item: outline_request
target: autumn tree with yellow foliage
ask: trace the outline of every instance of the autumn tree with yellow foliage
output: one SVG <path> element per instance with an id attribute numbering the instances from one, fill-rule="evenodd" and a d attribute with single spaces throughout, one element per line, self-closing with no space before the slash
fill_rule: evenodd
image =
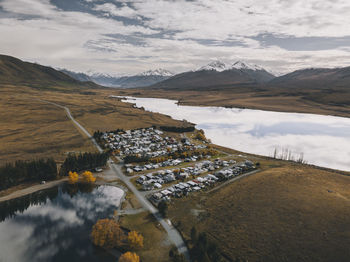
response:
<path id="1" fill-rule="evenodd" d="M 92 172 L 88 171 L 86 171 L 82 174 L 83 182 L 88 183 L 94 183 L 96 181 L 96 177 L 93 176 Z"/>
<path id="2" fill-rule="evenodd" d="M 131 252 L 128 252 L 124 253 L 121 257 L 120 255 L 119 262 L 139 262 L 140 260 L 139 256 L 135 253 Z"/>
<path id="3" fill-rule="evenodd" d="M 76 184 L 74 183 L 78 182 L 79 178 L 79 176 L 77 172 L 72 172 L 70 170 L 68 174 L 69 178 L 68 180 L 70 184 Z"/>
<path id="4" fill-rule="evenodd" d="M 143 236 L 135 231 L 130 231 L 128 234 L 128 240 L 129 246 L 133 249 L 142 248 L 143 246 L 143 240 L 144 240 Z"/>
<path id="5" fill-rule="evenodd" d="M 120 227 L 118 223 L 113 219 L 101 219 L 93 226 L 91 236 L 93 243 L 98 246 L 108 248 L 113 248 L 118 247 L 122 245 L 124 240 L 125 240 L 125 235 L 123 231 Z"/>
<path id="6" fill-rule="evenodd" d="M 201 129 L 200 131 L 199 129 L 195 137 L 195 138 L 202 141 L 206 141 L 207 140 L 205 136 L 204 131 Z"/>

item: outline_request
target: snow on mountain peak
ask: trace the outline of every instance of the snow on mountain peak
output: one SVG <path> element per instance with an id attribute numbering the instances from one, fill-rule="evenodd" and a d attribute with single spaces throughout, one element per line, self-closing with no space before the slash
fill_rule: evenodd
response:
<path id="1" fill-rule="evenodd" d="M 224 62 L 218 61 L 213 61 L 207 65 L 200 68 L 196 71 L 201 71 L 206 70 L 210 71 L 210 70 L 214 71 L 221 72 L 228 70 L 236 69 L 241 70 L 252 70 L 256 71 L 259 70 L 263 70 L 263 68 L 257 65 L 250 64 L 239 61 L 236 62 L 231 65 L 225 64 Z"/>
<path id="2" fill-rule="evenodd" d="M 174 75 L 173 73 L 169 71 L 164 69 L 159 68 L 154 70 L 149 70 L 144 72 L 138 75 L 143 76 L 169 76 L 169 77 Z"/>
<path id="3" fill-rule="evenodd" d="M 230 67 L 236 69 L 252 70 L 256 71 L 257 70 L 263 70 L 263 68 L 257 65 L 245 63 L 241 61 L 238 61 L 236 62 Z"/>
<path id="4" fill-rule="evenodd" d="M 198 71 L 209 70 L 221 72 L 229 69 L 227 65 L 223 62 L 219 61 L 214 61 L 210 63 L 205 66 L 202 67 L 197 70 Z"/>

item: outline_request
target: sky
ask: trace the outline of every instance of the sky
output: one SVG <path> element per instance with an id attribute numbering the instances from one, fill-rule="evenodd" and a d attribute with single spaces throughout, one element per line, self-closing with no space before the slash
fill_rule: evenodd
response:
<path id="1" fill-rule="evenodd" d="M 157 68 L 163 68 L 177 73 L 196 69 L 212 61 L 219 60 L 229 63 L 239 60 L 259 65 L 276 74 L 281 74 L 304 68 L 317 67 L 337 67 L 350 66 L 350 0 L 344 0 L 158 0 L 131 1 L 123 0 L 0 0 L 0 53 L 17 57 L 24 60 L 79 72 L 97 72 L 115 75 L 130 75 Z"/>

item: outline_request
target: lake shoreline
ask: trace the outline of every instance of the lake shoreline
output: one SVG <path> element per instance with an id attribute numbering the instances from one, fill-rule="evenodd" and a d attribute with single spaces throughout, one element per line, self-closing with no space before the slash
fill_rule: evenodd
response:
<path id="1" fill-rule="evenodd" d="M 266 100 L 259 100 L 256 104 L 256 97 L 250 97 L 242 99 L 238 98 L 243 94 L 227 93 L 219 93 L 220 99 L 218 97 L 212 98 L 213 94 L 209 93 L 208 95 L 197 91 L 179 91 L 179 92 L 159 90 L 141 90 L 135 89 L 133 90 L 121 90 L 117 91 L 118 95 L 123 96 L 131 96 L 141 98 L 158 98 L 178 101 L 179 105 L 189 106 L 212 107 L 235 108 L 245 109 L 260 110 L 275 112 L 295 113 L 312 114 L 350 118 L 350 107 L 347 107 L 339 105 L 325 105 L 309 101 L 304 101 L 299 98 L 301 97 L 286 97 L 284 102 L 283 98 L 277 97 L 273 104 L 268 98 L 270 97 L 262 97 Z M 279 101 L 280 98 L 282 102 Z"/>
<path id="2" fill-rule="evenodd" d="M 296 113 L 272 111 L 257 109 L 251 109 L 229 108 L 213 106 L 194 106 L 179 104 L 177 100 L 160 98 L 120 96 L 114 97 L 126 103 L 130 103 L 141 110 L 166 115 L 176 120 L 185 120 L 195 124 L 198 129 L 203 129 L 208 137 L 215 144 L 234 149 L 241 152 L 272 157 L 277 152 L 277 159 L 292 160 L 306 162 L 311 165 L 342 171 L 350 171 L 350 166 L 346 161 L 349 147 L 350 118 L 336 116 L 305 113 Z"/>

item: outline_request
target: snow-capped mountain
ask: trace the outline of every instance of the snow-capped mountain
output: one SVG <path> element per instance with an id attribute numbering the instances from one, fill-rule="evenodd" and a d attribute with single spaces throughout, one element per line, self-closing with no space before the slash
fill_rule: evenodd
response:
<path id="1" fill-rule="evenodd" d="M 204 70 L 221 72 L 234 69 L 241 70 L 254 70 L 252 71 L 264 70 L 263 68 L 257 65 L 247 63 L 240 61 L 238 61 L 232 64 L 227 64 L 223 62 L 219 61 L 214 61 L 204 66 L 195 71 L 202 71 Z"/>
<path id="2" fill-rule="evenodd" d="M 158 68 L 159 69 L 145 71 L 145 72 L 138 74 L 140 76 L 159 76 L 170 77 L 174 75 L 173 73 L 169 71 L 164 69 Z"/>
<path id="3" fill-rule="evenodd" d="M 263 68 L 257 65 L 253 64 L 245 63 L 241 61 L 238 61 L 236 62 L 232 65 L 230 69 L 238 69 L 251 70 L 255 71 L 260 70 L 264 70 Z"/>
<path id="4" fill-rule="evenodd" d="M 199 68 L 198 70 L 186 72 L 173 76 L 166 80 L 152 86 L 156 88 L 177 89 L 194 89 L 227 88 L 231 88 L 234 86 L 248 86 L 266 83 L 276 77 L 259 66 L 250 64 L 239 61 L 229 64 L 219 61 L 213 61 L 206 65 Z"/>
<path id="5" fill-rule="evenodd" d="M 225 71 L 230 69 L 229 66 L 224 63 L 220 61 L 214 61 L 204 66 L 195 71 L 205 71 L 203 70 L 210 71 L 215 71 L 220 72 Z"/>
<path id="6" fill-rule="evenodd" d="M 152 85 L 167 79 L 174 75 L 170 71 L 163 69 L 149 70 L 144 72 L 137 75 L 125 76 L 115 76 L 108 74 L 102 73 L 98 73 L 90 71 L 86 74 L 81 73 L 77 73 L 63 69 L 61 71 L 77 80 L 82 81 L 92 81 L 100 85 L 110 87 L 128 88 L 141 87 Z"/>

